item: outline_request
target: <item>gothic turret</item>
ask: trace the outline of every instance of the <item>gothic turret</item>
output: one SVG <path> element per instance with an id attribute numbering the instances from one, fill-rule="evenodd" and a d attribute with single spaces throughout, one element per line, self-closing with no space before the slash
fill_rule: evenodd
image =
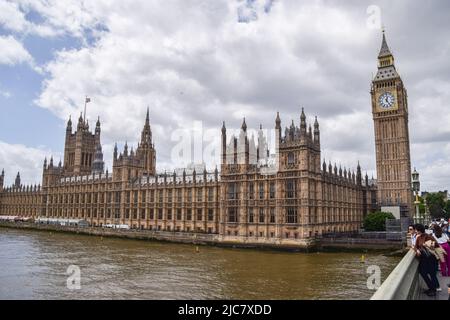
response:
<path id="1" fill-rule="evenodd" d="M 19 188 L 21 187 L 21 183 L 20 172 L 18 172 L 16 176 L 14 186 L 15 188 Z"/>
<path id="2" fill-rule="evenodd" d="M 279 112 L 277 112 L 277 114 L 275 122 L 275 128 L 278 140 L 277 142 L 279 142 L 281 139 L 281 120 L 279 114 Z"/>
<path id="3" fill-rule="evenodd" d="M 69 116 L 69 121 L 68 119 L 66 130 L 66 134 L 71 134 L 72 132 L 72 125 L 71 116 Z"/>
<path id="4" fill-rule="evenodd" d="M 247 131 L 247 127 L 245 119 L 245 118 L 244 116 L 242 126 L 241 127 L 242 131 L 246 132 Z"/>
<path id="5" fill-rule="evenodd" d="M 357 181 L 356 181 L 359 186 L 363 185 L 362 184 L 362 178 L 361 169 L 359 161 L 358 160 L 357 171 L 356 177 Z"/>
<path id="6" fill-rule="evenodd" d="M 124 148 L 123 155 L 125 157 L 129 156 L 128 155 L 128 145 L 126 141 Z"/>
<path id="7" fill-rule="evenodd" d="M 77 127 L 77 131 L 82 131 L 84 128 L 84 124 L 83 117 L 82 113 L 80 113 L 80 117 L 79 118 Z"/>
<path id="8" fill-rule="evenodd" d="M 150 125 L 149 112 L 149 108 L 147 107 L 146 117 L 143 129 L 141 135 L 141 140 L 138 144 L 135 155 L 141 162 L 143 170 L 143 174 L 150 175 L 156 175 L 156 153 L 152 139 L 152 133 Z"/>
<path id="9" fill-rule="evenodd" d="M 113 155 L 113 160 L 116 160 L 118 155 L 118 152 L 117 143 L 115 143 Z"/>
<path id="10" fill-rule="evenodd" d="M 102 149 L 101 144 L 97 145 L 97 146 L 94 158 L 93 167 L 93 173 L 96 174 L 102 174 L 104 171 L 104 165 Z"/>
<path id="11" fill-rule="evenodd" d="M 0 176 L 0 190 L 3 190 L 4 182 L 4 170 L 3 168 Z"/>
<path id="12" fill-rule="evenodd" d="M 306 121 L 306 117 L 304 112 L 304 108 L 302 108 L 302 110 L 300 118 L 300 130 L 302 134 L 306 134 L 307 128 Z"/>
<path id="13" fill-rule="evenodd" d="M 320 135 L 319 124 L 317 119 L 317 115 L 315 118 L 314 127 L 314 142 L 319 145 L 320 145 Z"/>
<path id="14" fill-rule="evenodd" d="M 147 108 L 145 123 L 141 134 L 141 144 L 143 144 L 145 146 L 151 146 L 152 142 L 152 134 L 149 119 L 149 108 Z"/>
<path id="15" fill-rule="evenodd" d="M 222 160 L 222 164 L 226 164 L 226 143 L 227 139 L 226 134 L 226 130 L 225 121 L 223 121 L 223 125 L 221 131 L 221 139 L 222 137 L 221 146 Z"/>
<path id="16" fill-rule="evenodd" d="M 97 135 L 99 136 L 101 132 L 101 128 L 100 119 L 98 116 L 98 119 L 96 123 L 95 133 L 96 137 Z"/>

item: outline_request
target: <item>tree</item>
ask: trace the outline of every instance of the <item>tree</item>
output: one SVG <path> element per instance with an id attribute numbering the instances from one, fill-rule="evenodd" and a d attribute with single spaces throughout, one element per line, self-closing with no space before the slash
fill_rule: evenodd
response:
<path id="1" fill-rule="evenodd" d="M 446 220 L 450 219 L 450 200 L 447 200 L 446 204 L 445 202 L 445 207 L 444 209 L 445 213 L 443 214 L 445 219 L 448 219 Z"/>
<path id="2" fill-rule="evenodd" d="M 386 231 L 386 219 L 395 219 L 395 218 L 392 213 L 386 212 L 376 211 L 378 212 L 373 212 L 368 214 L 364 220 L 364 223 L 363 223 L 365 231 Z"/>
<path id="3" fill-rule="evenodd" d="M 445 211 L 444 211 L 446 204 L 444 199 L 444 195 L 441 193 L 428 193 L 426 197 L 426 201 L 431 217 L 435 219 L 440 218 L 441 218 L 445 215 Z"/>

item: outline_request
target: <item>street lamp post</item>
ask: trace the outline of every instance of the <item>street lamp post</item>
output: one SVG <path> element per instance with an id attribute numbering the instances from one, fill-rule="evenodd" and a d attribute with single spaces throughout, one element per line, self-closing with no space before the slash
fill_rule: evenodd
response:
<path id="1" fill-rule="evenodd" d="M 420 214 L 419 206 L 420 202 L 418 196 L 419 198 L 420 185 L 419 174 L 416 169 L 417 168 L 414 168 L 414 172 L 412 174 L 412 188 L 415 194 L 415 199 L 414 203 L 415 207 L 415 212 L 414 219 L 415 223 L 423 223 L 423 220 Z"/>

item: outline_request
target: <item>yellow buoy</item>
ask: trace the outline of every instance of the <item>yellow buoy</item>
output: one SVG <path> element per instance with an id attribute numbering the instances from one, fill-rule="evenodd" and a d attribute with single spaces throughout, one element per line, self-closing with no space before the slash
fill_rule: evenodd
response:
<path id="1" fill-rule="evenodd" d="M 361 263 L 365 263 L 365 257 L 363 254 L 361 257 Z"/>
<path id="2" fill-rule="evenodd" d="M 200 247 L 196 246 L 196 252 L 199 253 L 199 248 Z"/>

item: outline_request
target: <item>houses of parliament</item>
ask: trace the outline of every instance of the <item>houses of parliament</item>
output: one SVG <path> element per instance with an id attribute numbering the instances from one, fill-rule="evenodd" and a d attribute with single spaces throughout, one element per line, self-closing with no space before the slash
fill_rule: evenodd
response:
<path id="1" fill-rule="evenodd" d="M 41 186 L 22 186 L 19 172 L 12 186 L 4 186 L 4 171 L 0 177 L 0 215 L 78 219 L 86 220 L 90 225 L 98 227 L 110 224 L 127 224 L 132 228 L 159 231 L 210 233 L 224 239 L 289 242 L 299 242 L 329 233 L 355 232 L 360 229 L 365 215 L 384 206 L 399 206 L 403 215 L 411 214 L 412 201 L 409 144 L 407 93 L 395 68 L 394 59 L 383 32 L 382 46 L 378 58 L 378 72 L 371 84 L 371 99 L 375 133 L 377 180 L 363 176 L 359 162 L 355 172 L 322 161 L 319 120 L 308 126 L 303 108 L 298 120 L 283 129 L 280 114 L 275 114 L 273 126 L 276 133 L 276 170 L 268 171 L 266 165 L 269 154 L 266 138 L 260 129 L 256 142 L 248 137 L 245 119 L 242 123 L 239 135 L 229 137 L 224 123 L 221 130 L 221 158 L 220 169 L 209 170 L 187 169 L 171 173 L 161 173 L 157 171 L 156 155 L 148 110 L 136 150 L 126 144 L 120 153 L 116 144 L 113 154 L 112 172 L 105 171 L 101 142 L 101 124 L 99 119 L 92 133 L 85 118 L 81 114 L 75 129 L 70 118 L 67 122 L 63 163 L 55 164 L 52 158 L 43 162 Z"/>

